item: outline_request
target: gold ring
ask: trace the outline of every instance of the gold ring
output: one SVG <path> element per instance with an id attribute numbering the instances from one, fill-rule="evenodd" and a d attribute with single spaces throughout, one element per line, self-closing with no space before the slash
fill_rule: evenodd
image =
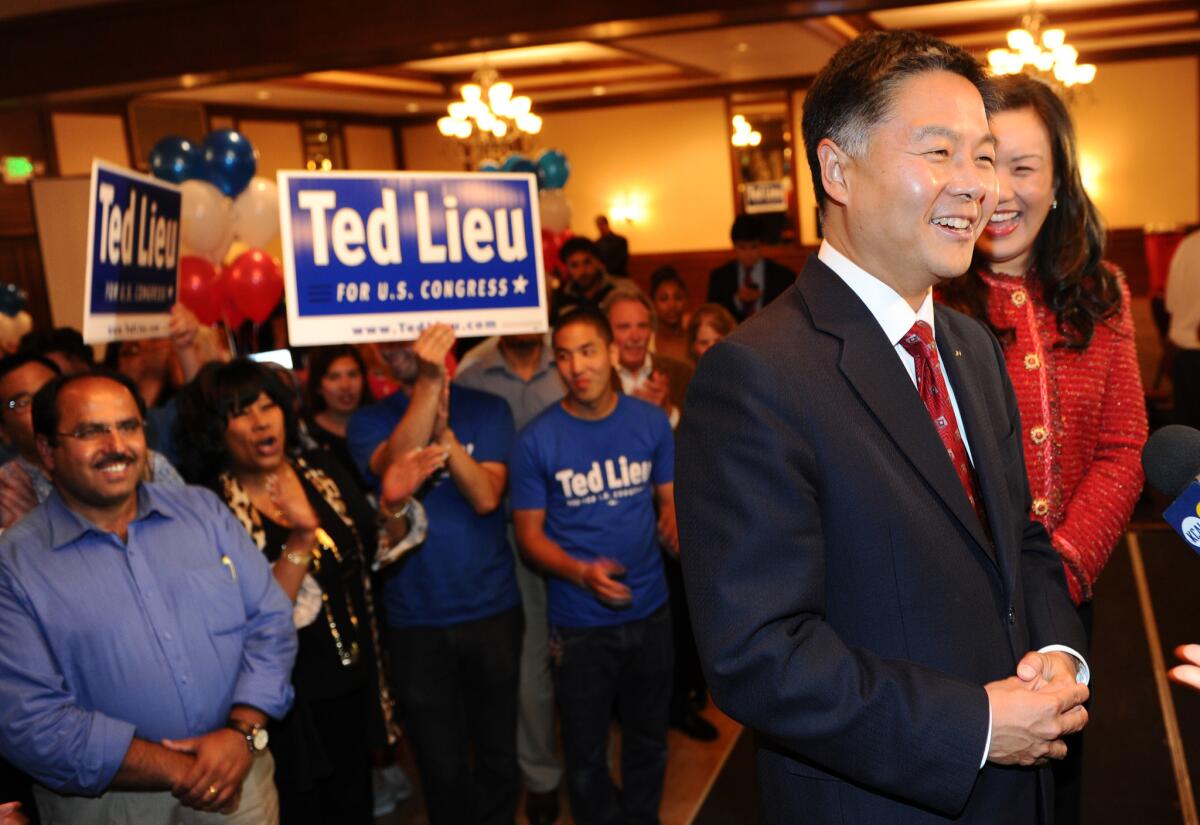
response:
<path id="1" fill-rule="evenodd" d="M 216 795 L 219 789 L 214 785 L 210 785 L 207 792 L 208 796 Z"/>

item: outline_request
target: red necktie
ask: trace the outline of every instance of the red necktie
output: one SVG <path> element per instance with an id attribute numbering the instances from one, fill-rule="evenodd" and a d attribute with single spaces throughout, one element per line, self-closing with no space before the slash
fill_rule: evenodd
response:
<path id="1" fill-rule="evenodd" d="M 955 417 L 954 411 L 938 361 L 938 355 L 931 328 L 926 322 L 918 320 L 900 342 L 904 349 L 914 358 L 917 389 L 953 464 L 970 502 L 985 529 L 987 522 L 983 508 L 977 496 L 973 469 Z"/>

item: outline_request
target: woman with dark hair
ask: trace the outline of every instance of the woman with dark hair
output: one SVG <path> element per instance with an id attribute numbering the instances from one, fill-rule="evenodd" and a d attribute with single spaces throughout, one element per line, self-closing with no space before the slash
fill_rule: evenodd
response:
<path id="1" fill-rule="evenodd" d="M 1031 517 L 1045 526 L 1063 562 L 1070 591 L 1090 636 L 1092 588 L 1129 521 L 1144 482 L 1139 455 L 1147 435 L 1147 420 L 1134 340 L 1129 291 L 1121 271 L 1103 259 L 1104 226 L 1082 183 L 1073 126 L 1065 105 L 1047 85 L 1021 74 L 996 78 L 997 103 L 992 114 L 992 131 L 996 138 L 1000 200 L 977 246 L 975 264 L 967 275 L 945 288 L 939 298 L 987 323 L 1002 343 L 1024 430 L 1020 435 L 1033 499 Z M 1072 815 L 1060 804 L 1058 822 L 1077 821 L 1078 785 L 1070 791 L 1071 758 L 1055 765 L 1059 802 L 1077 806 Z"/>
<path id="2" fill-rule="evenodd" d="M 384 533 L 393 555 L 422 540 L 425 520 L 409 497 L 442 462 L 439 448 L 416 451 L 393 463 L 381 483 L 383 528 L 377 513 L 326 451 L 294 452 L 296 425 L 289 391 L 269 366 L 242 359 L 225 364 L 210 364 L 177 396 L 184 471 L 190 480 L 211 486 L 223 499 L 273 565 L 275 578 L 294 604 L 293 618 L 301 641 L 293 676 L 296 700 L 290 714 L 270 729 L 282 823 L 369 823 L 373 820 L 368 749 L 372 726 L 391 729 L 391 704 L 378 660 L 378 640 L 366 570 Z"/>
<path id="3" fill-rule="evenodd" d="M 306 362 L 308 373 L 304 392 L 305 402 L 300 434 L 301 442 L 307 448 L 323 448 L 331 452 L 358 484 L 359 490 L 365 493 L 367 488 L 349 451 L 346 440 L 346 428 L 351 415 L 361 407 L 375 400 L 367 381 L 367 369 L 361 353 L 352 344 L 318 347 L 309 352 Z"/>
<path id="4" fill-rule="evenodd" d="M 650 296 L 653 303 L 657 324 L 654 335 L 654 353 L 668 357 L 684 363 L 688 363 L 686 322 L 685 310 L 688 302 L 688 290 L 677 270 L 671 266 L 663 266 L 653 271 L 650 281 Z"/>

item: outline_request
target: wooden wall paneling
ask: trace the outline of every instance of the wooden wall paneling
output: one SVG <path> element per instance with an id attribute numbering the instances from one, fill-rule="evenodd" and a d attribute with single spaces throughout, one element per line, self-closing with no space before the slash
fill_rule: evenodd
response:
<path id="1" fill-rule="evenodd" d="M 36 329 L 48 329 L 52 324 L 46 283 L 36 235 L 9 237 L 0 237 L 0 282 L 12 283 L 24 289 L 28 295 L 27 308 Z"/>

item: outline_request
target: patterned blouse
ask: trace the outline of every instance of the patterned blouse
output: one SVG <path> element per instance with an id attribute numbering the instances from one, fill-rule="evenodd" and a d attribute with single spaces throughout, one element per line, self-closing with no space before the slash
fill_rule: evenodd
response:
<path id="1" fill-rule="evenodd" d="M 1020 278 L 981 271 L 982 280 L 989 286 L 988 319 L 996 329 L 1013 329 L 1016 337 L 1004 346 L 1007 368 L 1015 390 L 1023 429 L 1023 450 L 1033 498 L 1031 517 L 1044 524 L 1063 562 L 1072 600 L 1077 604 L 1091 599 L 1093 586 L 1128 523 L 1144 482 L 1139 455 L 1147 437 L 1146 409 L 1136 352 L 1129 291 L 1122 273 L 1106 262 L 1121 284 L 1121 311 L 1096 325 L 1093 338 L 1086 350 L 1066 349 L 1053 312 L 1043 302 L 1041 285 L 1033 271 Z"/>

